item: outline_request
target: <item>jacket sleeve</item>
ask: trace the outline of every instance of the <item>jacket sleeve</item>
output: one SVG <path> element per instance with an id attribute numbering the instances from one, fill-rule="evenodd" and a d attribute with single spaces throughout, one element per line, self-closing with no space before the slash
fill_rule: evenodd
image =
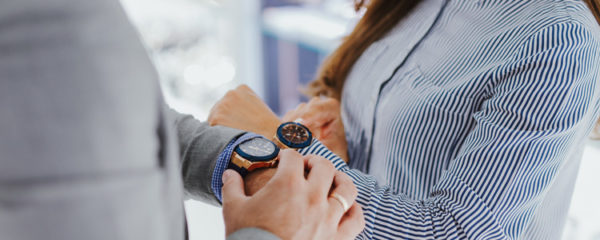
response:
<path id="1" fill-rule="evenodd" d="M 245 228 L 240 230 L 239 230 L 228 236 L 226 240 L 279 240 L 280 238 L 267 231 L 261 229 L 255 228 Z"/>
<path id="2" fill-rule="evenodd" d="M 232 140 L 243 134 L 243 131 L 220 126 L 209 126 L 206 122 L 202 122 L 189 115 L 181 114 L 169 109 L 172 120 L 176 126 L 179 143 L 179 148 L 181 163 L 181 168 L 185 191 L 187 196 L 191 198 L 215 205 L 220 204 L 211 187 L 212 178 L 218 157 Z"/>
<path id="3" fill-rule="evenodd" d="M 304 154 L 318 154 L 331 160 L 337 168 L 351 176 L 359 191 L 357 202 L 364 208 L 367 225 L 361 237 L 368 239 L 518 239 L 546 196 L 547 191 L 554 184 L 556 177 L 568 162 L 574 150 L 583 144 L 600 112 L 600 90 L 598 86 L 600 46 L 598 39 L 590 31 L 575 23 L 567 22 L 550 26 L 531 37 L 523 46 L 513 61 L 500 71 L 498 81 L 490 91 L 490 96 L 473 116 L 478 123 L 470 132 L 454 159 L 426 197 L 415 198 L 403 193 L 394 191 L 383 183 L 378 182 L 376 177 L 351 169 L 338 157 L 317 141 L 307 148 L 300 151 Z"/>

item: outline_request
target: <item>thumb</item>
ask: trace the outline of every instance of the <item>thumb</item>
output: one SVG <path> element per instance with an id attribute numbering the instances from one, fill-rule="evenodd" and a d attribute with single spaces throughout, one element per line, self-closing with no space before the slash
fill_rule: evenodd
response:
<path id="1" fill-rule="evenodd" d="M 244 197 L 245 197 L 244 183 L 240 175 L 235 170 L 227 169 L 223 174 L 222 178 L 223 182 L 222 195 L 223 203 L 236 201 Z"/>

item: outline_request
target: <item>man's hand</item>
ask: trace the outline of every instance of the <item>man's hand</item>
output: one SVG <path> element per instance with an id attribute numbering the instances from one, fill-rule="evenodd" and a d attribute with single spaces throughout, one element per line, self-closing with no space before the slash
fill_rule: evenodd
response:
<path id="1" fill-rule="evenodd" d="M 278 168 L 264 168 L 262 169 L 258 169 L 254 171 L 249 173 L 244 177 L 245 191 L 246 195 L 251 196 L 257 192 L 264 187 L 275 174 Z"/>
<path id="2" fill-rule="evenodd" d="M 282 122 L 258 96 L 246 85 L 240 85 L 239 87 L 226 93 L 224 97 L 215 104 L 211 110 L 207 121 L 212 126 L 217 125 L 244 130 L 262 135 L 268 139 L 274 138 L 277 129 Z"/>
<path id="3" fill-rule="evenodd" d="M 243 228 L 254 227 L 264 229 L 284 239 L 353 239 L 364 227 L 364 218 L 361 207 L 354 202 L 358 192 L 348 176 L 336 170 L 328 160 L 315 156 L 302 156 L 294 150 L 283 150 L 281 153 L 279 166 L 272 178 L 262 189 L 252 196 L 247 196 L 244 190 L 244 184 L 240 175 L 228 169 L 223 176 L 223 213 L 225 221 L 227 235 Z M 330 191 L 339 195 L 353 205 L 346 213 L 340 202 L 334 198 L 329 197 Z M 309 171 L 305 178 L 305 169 Z"/>

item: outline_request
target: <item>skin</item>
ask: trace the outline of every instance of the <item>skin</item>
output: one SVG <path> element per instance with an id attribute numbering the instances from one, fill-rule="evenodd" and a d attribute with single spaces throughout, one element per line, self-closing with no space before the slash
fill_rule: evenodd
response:
<path id="1" fill-rule="evenodd" d="M 356 188 L 351 180 L 347 175 L 336 170 L 330 162 L 322 157 L 314 156 L 301 157 L 295 150 L 281 150 L 279 168 L 260 169 L 249 174 L 243 180 L 236 172 L 228 171 L 224 174 L 223 207 L 227 235 L 245 227 L 258 227 L 269 231 L 285 239 L 353 239 L 364 229 L 364 218 L 361 207 L 354 201 L 357 195 Z M 242 85 L 230 91 L 212 108 L 208 120 L 210 125 L 221 125 L 257 133 L 269 138 L 274 137 L 277 128 L 282 122 L 247 85 Z M 338 192 L 353 205 L 345 214 L 340 203 L 329 196 L 329 192 Z M 328 133 L 334 130 L 320 130 L 319 125 L 310 123 L 313 128 L 311 131 L 318 131 L 316 137 L 333 136 Z M 305 116 L 309 109 L 299 108 L 303 112 L 289 113 L 287 117 Z M 279 206 L 271 212 L 265 212 L 264 206 Z M 329 124 L 318 122 L 333 127 L 336 118 L 330 118 Z M 327 107 L 336 108 L 328 103 Z"/>
<path id="2" fill-rule="evenodd" d="M 224 97 L 217 102 L 211 110 L 208 118 L 208 122 L 211 126 L 218 125 L 240 129 L 262 135 L 269 139 L 274 137 L 278 126 L 283 123 L 258 96 L 246 85 L 241 85 L 236 88 L 227 92 Z M 348 163 L 347 145 L 344 133 L 344 129 L 340 112 L 340 105 L 338 101 L 332 98 L 321 98 L 317 97 L 306 103 L 302 103 L 295 109 L 287 113 L 282 120 L 287 121 L 293 121 L 299 118 L 303 119 L 302 123 L 309 128 L 315 137 Z M 245 190 L 250 196 L 261 189 L 275 173 L 275 169 L 262 169 L 248 174 L 245 178 Z"/>
<path id="3" fill-rule="evenodd" d="M 347 162 L 348 162 L 347 145 L 344 129 L 341 117 L 339 101 L 332 98 L 324 98 L 316 97 L 312 99 L 307 103 L 302 103 L 295 109 L 289 112 L 284 116 L 283 121 L 279 119 L 261 99 L 246 85 L 242 85 L 230 91 L 212 107 L 208 119 L 210 125 L 220 125 L 252 132 L 262 135 L 269 139 L 275 136 L 277 127 L 283 122 L 292 121 L 301 118 L 301 123 L 309 128 L 315 137 L 331 150 Z"/>
<path id="4" fill-rule="evenodd" d="M 302 156 L 294 150 L 283 150 L 280 155 L 279 167 L 268 182 L 252 196 L 248 196 L 244 189 L 244 184 L 242 178 L 236 171 L 228 170 L 223 174 L 223 213 L 227 235 L 243 228 L 254 227 L 264 229 L 284 239 L 354 239 L 364 227 L 364 218 L 361 207 L 355 203 L 346 213 L 338 200 L 329 197 L 330 191 L 338 194 L 348 201 L 353 202 L 358 194 L 356 188 L 348 176 L 336 170 L 328 160 L 317 156 Z"/>
<path id="5" fill-rule="evenodd" d="M 235 89 L 228 91 L 223 98 L 216 103 L 211 110 L 207 121 L 211 126 L 218 125 L 234 128 L 256 133 L 265 136 L 268 140 L 275 136 L 277 128 L 282 122 L 258 96 L 246 85 L 241 85 Z"/>
<path id="6" fill-rule="evenodd" d="M 302 103 L 295 109 L 288 112 L 283 118 L 285 122 L 297 119 L 302 119 L 302 124 L 308 127 L 316 138 L 318 139 L 333 152 L 347 162 L 349 161 L 347 150 L 347 145 L 343 123 L 341 118 L 340 105 L 339 101 L 333 98 L 319 97 L 314 97 L 307 103 Z"/>

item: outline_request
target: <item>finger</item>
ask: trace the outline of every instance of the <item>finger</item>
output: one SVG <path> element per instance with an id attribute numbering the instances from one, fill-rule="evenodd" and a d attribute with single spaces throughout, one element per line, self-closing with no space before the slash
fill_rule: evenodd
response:
<path id="1" fill-rule="evenodd" d="M 316 192 L 318 194 L 317 197 L 321 198 L 325 198 L 328 194 L 334 180 L 334 177 L 337 171 L 333 165 L 330 161 L 324 158 L 318 156 L 312 155 L 308 155 L 307 168 L 309 169 L 309 173 L 307 177 L 309 184 Z"/>
<path id="2" fill-rule="evenodd" d="M 228 169 L 223 173 L 223 177 L 222 179 L 223 183 L 222 192 L 222 196 L 223 204 L 234 202 L 245 198 L 244 183 L 242 177 L 236 172 L 232 170 Z"/>
<path id="3" fill-rule="evenodd" d="M 249 85 L 243 84 L 239 86 L 238 85 L 237 91 L 238 89 L 241 93 L 249 95 L 260 99 L 260 98 L 253 89 L 248 86 Z"/>
<path id="4" fill-rule="evenodd" d="M 335 177 L 333 183 L 333 190 L 331 191 L 331 195 L 337 194 L 340 197 L 348 204 L 352 204 L 355 200 L 357 195 L 357 190 L 354 184 L 348 175 L 340 171 L 336 171 Z M 344 215 L 345 211 L 343 204 L 339 200 L 334 197 L 329 197 L 330 211 L 331 216 L 335 219 L 340 219 Z"/>
<path id="5" fill-rule="evenodd" d="M 296 108 L 287 112 L 282 119 L 285 122 L 289 122 L 293 121 L 298 118 L 300 118 L 300 117 L 303 112 L 306 105 L 306 103 L 300 103 Z"/>
<path id="6" fill-rule="evenodd" d="M 299 112 L 295 110 L 290 110 L 282 117 L 283 122 L 290 122 L 294 120 L 295 119 L 299 118 Z"/>
<path id="7" fill-rule="evenodd" d="M 314 117 L 320 113 L 318 104 L 319 98 L 320 97 L 312 97 L 307 104 L 302 107 L 301 111 L 298 111 L 298 117 L 296 118 L 300 118 L 303 119 L 302 124 L 308 127 L 306 124 L 309 123 L 309 124 L 314 121 L 310 120 L 311 119 L 316 118 Z M 307 123 L 306 119 L 310 119 Z M 319 126 L 315 126 L 313 127 L 317 127 Z"/>
<path id="8" fill-rule="evenodd" d="M 273 178 L 275 179 L 288 178 L 304 178 L 304 160 L 302 156 L 296 151 L 289 149 L 285 149 L 280 151 L 278 168 Z"/>
<path id="9" fill-rule="evenodd" d="M 312 97 L 309 101 L 309 105 L 319 102 L 321 99 L 319 96 L 316 96 Z"/>
<path id="10" fill-rule="evenodd" d="M 333 134 L 338 134 L 343 137 L 345 137 L 345 133 L 343 130 L 343 123 L 341 119 L 337 118 L 329 122 L 322 126 L 321 131 L 321 135 L 325 138 Z"/>
<path id="11" fill-rule="evenodd" d="M 338 231 L 335 239 L 353 239 L 365 228 L 365 223 L 364 214 L 361 207 L 355 202 L 348 211 L 342 218 L 338 226 Z"/>
<path id="12" fill-rule="evenodd" d="M 295 111 L 301 111 L 305 108 L 307 104 L 305 103 L 300 103 L 295 109 Z"/>
<path id="13" fill-rule="evenodd" d="M 312 130 L 313 129 L 320 129 L 327 126 L 333 122 L 336 118 L 337 117 L 335 114 L 322 112 L 315 112 L 311 113 L 307 113 L 307 114 L 302 116 L 303 122 L 302 120 L 302 124 Z"/>
<path id="14" fill-rule="evenodd" d="M 323 100 L 319 98 L 314 98 L 309 103 L 305 112 L 300 116 L 305 120 L 304 125 L 317 128 L 327 124 L 337 118 L 340 114 L 339 109 L 339 104 L 334 100 Z"/>
<path id="15" fill-rule="evenodd" d="M 246 84 L 242 84 L 240 85 L 235 89 L 237 90 L 241 90 L 251 92 L 253 92 L 251 88 L 247 85 Z"/>

